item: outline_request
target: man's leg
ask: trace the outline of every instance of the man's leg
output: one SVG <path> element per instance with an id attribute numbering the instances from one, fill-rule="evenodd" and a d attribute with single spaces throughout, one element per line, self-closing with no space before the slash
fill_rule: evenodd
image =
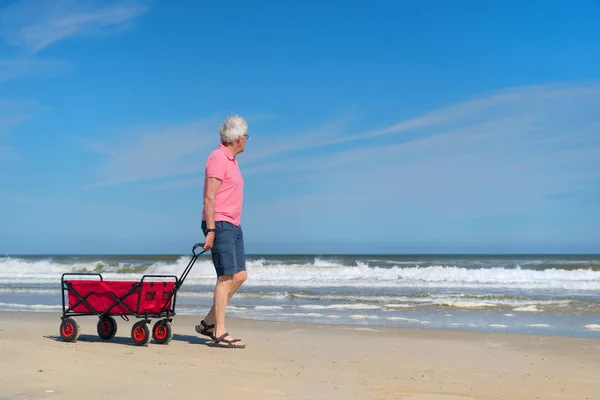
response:
<path id="1" fill-rule="evenodd" d="M 227 275 L 219 277 L 216 285 L 214 297 L 214 322 L 215 326 L 214 331 L 213 338 L 218 338 L 227 332 L 225 325 L 225 320 L 226 308 L 228 303 L 236 289 L 235 286 L 239 287 L 244 282 L 235 282 L 240 280 L 235 278 L 237 274 L 233 275 Z M 244 342 L 238 341 L 231 344 L 235 346 L 244 345 Z M 228 335 L 223 339 L 230 340 L 234 338 Z"/>
<path id="2" fill-rule="evenodd" d="M 203 334 L 209 333 L 213 338 L 218 338 L 226 333 L 225 324 L 225 314 L 227 305 L 240 286 L 245 282 L 247 275 L 245 268 L 245 258 L 242 241 L 240 249 L 240 239 L 241 229 L 233 224 L 223 222 L 221 226 L 217 226 L 217 233 L 218 243 L 212 248 L 213 260 L 217 274 L 217 281 L 213 298 L 213 305 L 203 321 L 205 326 L 197 326 L 197 331 Z M 245 343 L 236 340 L 231 345 L 239 346 Z M 233 340 L 232 336 L 225 336 L 224 340 Z M 206 328 L 203 332 L 199 329 L 214 325 L 214 328 Z"/>
<path id="3" fill-rule="evenodd" d="M 213 301 L 215 332 L 214 337 L 217 337 L 225 333 L 225 313 L 229 295 L 233 286 L 233 275 L 225 275 L 218 277 L 214 293 Z"/>
<path id="4" fill-rule="evenodd" d="M 227 305 L 233 296 L 245 281 L 247 277 L 247 271 L 240 271 L 232 276 L 232 281 L 229 290 L 227 298 Z M 204 321 L 207 325 L 211 325 L 215 323 L 215 307 L 217 295 L 218 287 L 216 287 L 215 292 L 213 299 L 213 305 L 207 315 L 205 316 Z M 209 332 L 214 332 L 214 328 L 210 328 L 212 329 L 208 329 Z M 220 277 L 217 281 L 217 286 L 219 285 Z"/>
<path id="5" fill-rule="evenodd" d="M 245 257 L 242 232 L 241 227 L 229 224 L 227 229 L 232 233 L 232 251 L 230 255 L 232 256 L 231 262 L 227 264 L 233 266 L 234 270 L 232 276 L 227 278 L 228 284 L 229 292 L 223 291 L 223 294 L 215 295 L 215 304 L 214 308 L 215 322 L 215 326 L 213 338 L 218 338 L 227 333 L 225 326 L 225 317 L 226 305 L 233 295 L 245 281 L 247 277 L 245 262 Z M 229 334 L 223 339 L 234 342 L 226 343 L 230 346 L 246 346 L 241 340 L 235 340 Z M 229 293 L 226 299 L 224 293 Z M 218 279 L 217 287 L 221 284 Z"/>

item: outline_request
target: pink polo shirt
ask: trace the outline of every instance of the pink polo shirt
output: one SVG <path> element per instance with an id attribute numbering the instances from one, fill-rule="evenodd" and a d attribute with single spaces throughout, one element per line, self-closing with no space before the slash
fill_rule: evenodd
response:
<path id="1" fill-rule="evenodd" d="M 219 178 L 222 182 L 215 197 L 215 221 L 226 221 L 238 226 L 241 224 L 241 218 L 243 198 L 243 189 L 244 183 L 238 163 L 236 159 L 223 144 L 220 144 L 217 149 L 211 152 L 207 160 L 205 171 L 204 191 L 206 191 L 207 181 L 209 177 Z M 203 220 L 206 220 L 205 212 L 203 209 Z"/>

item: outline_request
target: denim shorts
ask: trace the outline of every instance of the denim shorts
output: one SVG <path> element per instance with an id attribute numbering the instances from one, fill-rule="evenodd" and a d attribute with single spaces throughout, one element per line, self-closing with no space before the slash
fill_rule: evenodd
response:
<path id="1" fill-rule="evenodd" d="M 214 243 L 211 251 L 212 259 L 217 275 L 218 276 L 229 275 L 233 275 L 238 272 L 246 270 L 243 234 L 241 227 L 226 221 L 215 221 L 215 232 Z M 207 233 L 205 220 L 202 223 L 202 229 L 205 237 Z"/>

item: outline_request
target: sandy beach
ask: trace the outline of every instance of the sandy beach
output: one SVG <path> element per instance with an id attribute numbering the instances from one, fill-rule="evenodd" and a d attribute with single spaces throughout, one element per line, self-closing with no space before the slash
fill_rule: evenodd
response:
<path id="1" fill-rule="evenodd" d="M 130 330 L 133 322 L 118 319 L 119 329 L 114 340 L 104 341 L 96 335 L 96 317 L 78 317 L 82 331 L 78 343 L 63 343 L 58 335 L 60 313 L 0 313 L 0 399 L 107 399 L 152 398 L 188 399 L 216 398 L 241 399 L 396 399 L 419 400 L 519 399 L 600 399 L 600 339 L 395 328 L 265 322 L 236 319 L 229 319 L 228 330 L 248 343 L 244 350 L 218 349 L 205 346 L 207 339 L 194 332 L 195 317 L 176 316 L 173 323 L 174 339 L 167 345 L 150 344 L 146 347 L 131 346 Z"/>

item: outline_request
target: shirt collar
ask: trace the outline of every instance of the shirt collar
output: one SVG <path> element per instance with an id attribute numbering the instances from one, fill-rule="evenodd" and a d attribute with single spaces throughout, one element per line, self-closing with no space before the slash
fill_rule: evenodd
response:
<path id="1" fill-rule="evenodd" d="M 223 144 L 219 144 L 219 146 L 218 148 L 225 153 L 229 160 L 235 160 L 235 158 L 230 152 Z"/>

